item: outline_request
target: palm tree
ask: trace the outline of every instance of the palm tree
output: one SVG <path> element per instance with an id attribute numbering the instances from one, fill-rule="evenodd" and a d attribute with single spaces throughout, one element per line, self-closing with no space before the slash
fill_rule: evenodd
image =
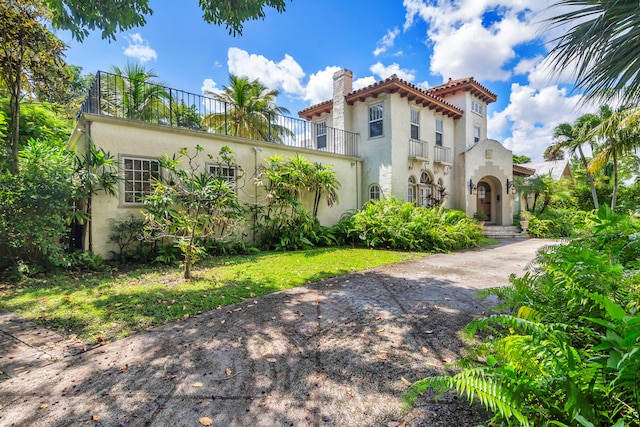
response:
<path id="1" fill-rule="evenodd" d="M 557 147 L 560 149 L 567 149 L 572 156 L 578 155 L 585 168 L 595 209 L 599 209 L 599 205 L 593 174 L 589 171 L 588 162 L 582 148 L 584 144 L 589 144 L 592 150 L 595 148 L 595 140 L 590 133 L 605 118 L 611 115 L 611 109 L 607 106 L 601 107 L 599 115 L 589 114 L 585 114 L 579 117 L 573 124 L 567 123 L 562 123 L 556 126 L 553 136 L 555 144 L 550 147 Z"/>
<path id="2" fill-rule="evenodd" d="M 640 107 L 633 107 L 619 110 L 618 110 L 592 130 L 591 135 L 600 139 L 603 141 L 594 157 L 590 163 L 588 169 L 592 174 L 604 168 L 610 160 L 612 162 L 614 178 L 611 205 L 611 209 L 614 210 L 617 202 L 617 192 L 619 184 L 619 163 L 622 158 L 636 149 L 640 146 Z"/>
<path id="3" fill-rule="evenodd" d="M 634 102 L 640 95 L 640 80 L 637 75 L 640 70 L 640 17 L 637 0 L 559 0 L 553 5 L 561 10 L 569 10 L 549 19 L 550 26 L 557 28 L 569 25 L 570 29 L 554 40 L 557 44 L 550 52 L 551 63 L 558 75 L 564 71 L 576 72 L 576 86 L 583 90 L 587 99 L 599 98 L 605 100 L 620 99 L 624 102 Z"/>
<path id="4" fill-rule="evenodd" d="M 103 111 L 114 116 L 136 120 L 161 122 L 168 117 L 169 111 L 166 102 L 169 98 L 169 95 L 161 83 L 155 80 L 158 76 L 153 69 L 147 69 L 142 65 L 128 63 L 123 69 L 113 65 L 111 72 L 114 74 L 104 76 L 101 80 L 101 97 L 103 101 Z"/>
<path id="5" fill-rule="evenodd" d="M 275 122 L 278 116 L 290 113 L 288 109 L 276 105 L 275 100 L 280 91 L 274 89 L 270 90 L 256 79 L 251 81 L 246 77 L 230 75 L 230 86 L 224 86 L 221 93 L 204 92 L 215 99 L 224 103 L 224 111 L 216 111 L 206 116 L 203 120 L 203 125 L 209 128 L 212 132 L 279 143 L 283 142 L 283 137 L 293 135 L 291 130 Z"/>

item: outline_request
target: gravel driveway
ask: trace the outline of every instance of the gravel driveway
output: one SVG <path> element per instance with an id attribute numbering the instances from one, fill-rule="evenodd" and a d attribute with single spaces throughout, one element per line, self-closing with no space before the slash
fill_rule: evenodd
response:
<path id="1" fill-rule="evenodd" d="M 159 327 L 85 352 L 75 352 L 72 343 L 15 316 L 0 312 L 0 368 L 5 374 L 0 386 L 0 426 L 196 426 L 205 425 L 222 426 L 389 426 L 463 426 L 486 421 L 485 412 L 450 394 L 435 402 L 429 393 L 407 412 L 403 412 L 402 395 L 406 388 L 403 378 L 412 382 L 424 376 L 447 373 L 445 364 L 459 357 L 464 345 L 458 331 L 475 316 L 482 315 L 496 301 L 475 297 L 476 290 L 508 284 L 509 274 L 520 274 L 539 248 L 550 241 L 534 239 L 504 240 L 498 245 L 484 249 L 436 255 L 348 275 L 248 301 Z"/>

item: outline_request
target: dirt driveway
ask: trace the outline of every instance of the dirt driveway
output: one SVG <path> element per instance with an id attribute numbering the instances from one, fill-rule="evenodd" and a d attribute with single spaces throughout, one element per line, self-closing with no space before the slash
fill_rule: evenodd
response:
<path id="1" fill-rule="evenodd" d="M 485 420 L 482 410 L 450 395 L 436 402 L 429 394 L 407 413 L 403 413 L 402 394 L 407 388 L 402 378 L 411 382 L 424 376 L 446 373 L 445 365 L 458 357 L 464 346 L 458 332 L 472 317 L 483 314 L 494 302 L 474 296 L 477 289 L 508 284 L 510 273 L 520 274 L 539 248 L 551 242 L 543 240 L 504 240 L 500 245 L 480 250 L 432 256 L 344 276 L 230 306 L 132 336 L 86 352 L 70 354 L 68 344 L 59 337 L 8 314 L 0 315 L 0 369 L 9 377 L 0 383 L 0 426 L 199 426 L 208 422 L 215 426 L 393 426 L 404 420 L 407 426 L 462 426 Z"/>

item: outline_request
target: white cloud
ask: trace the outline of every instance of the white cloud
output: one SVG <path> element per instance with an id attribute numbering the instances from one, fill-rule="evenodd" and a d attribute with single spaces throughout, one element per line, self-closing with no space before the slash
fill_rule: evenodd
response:
<path id="1" fill-rule="evenodd" d="M 125 56 L 136 58 L 138 60 L 142 63 L 145 63 L 152 59 L 157 61 L 157 52 L 150 46 L 148 41 L 143 39 L 139 33 L 134 33 L 130 35 L 125 37 L 128 42 L 128 46 L 122 50 Z"/>
<path id="2" fill-rule="evenodd" d="M 353 81 L 353 90 L 358 90 L 376 83 L 377 80 L 372 76 L 369 76 L 365 77 L 359 78 Z"/>
<path id="3" fill-rule="evenodd" d="M 261 55 L 251 54 L 239 48 L 232 47 L 228 49 L 228 67 L 231 74 L 248 77 L 250 80 L 257 79 L 268 88 L 273 89 L 280 89 L 287 94 L 297 96 L 303 96 L 305 92 L 300 80 L 306 75 L 301 67 L 290 55 L 286 55 L 281 61 L 275 62 Z"/>
<path id="4" fill-rule="evenodd" d="M 217 87 L 217 83 L 213 80 L 209 78 L 205 78 L 203 82 L 201 88 L 201 92 L 202 94 L 215 93 L 220 93 L 222 89 Z"/>
<path id="5" fill-rule="evenodd" d="M 396 63 L 386 66 L 379 62 L 371 66 L 370 71 L 380 77 L 380 79 L 385 79 L 395 74 L 400 78 L 409 82 L 412 82 L 415 78 L 415 71 L 413 70 L 403 69 Z"/>
<path id="6" fill-rule="evenodd" d="M 579 116 L 587 111 L 580 105 L 581 95 L 568 96 L 565 89 L 552 86 L 537 89 L 531 86 L 514 83 L 511 87 L 511 93 L 508 106 L 502 111 L 494 113 L 488 120 L 488 132 L 490 137 L 499 140 L 505 135 L 512 134 L 503 141 L 503 145 L 517 154 L 526 155 L 535 160 L 541 160 L 544 151 L 552 142 L 553 129 L 559 124 L 565 122 L 572 122 Z"/>
<path id="7" fill-rule="evenodd" d="M 389 48 L 393 47 L 395 39 L 401 31 L 397 27 L 393 30 L 387 30 L 387 34 L 383 38 L 377 42 L 377 47 L 373 52 L 374 56 L 378 56 L 383 53 L 387 51 Z"/>
<path id="8" fill-rule="evenodd" d="M 444 79 L 452 77 L 472 76 L 480 80 L 488 81 L 507 80 L 513 73 L 504 67 L 516 57 L 515 47 L 538 38 L 537 14 L 547 6 L 545 1 L 535 0 L 434 0 L 427 3 L 422 0 L 403 0 L 406 11 L 405 22 L 405 29 L 413 25 L 418 17 L 428 24 L 425 42 L 432 46 L 431 67 L 432 73 L 441 75 Z M 485 18 L 490 18 L 490 22 L 485 22 Z"/>
<path id="9" fill-rule="evenodd" d="M 315 104 L 333 98 L 333 77 L 334 73 L 340 70 L 340 67 L 334 66 L 327 66 L 325 69 L 311 75 L 310 75 L 303 99 L 310 102 L 311 104 Z"/>

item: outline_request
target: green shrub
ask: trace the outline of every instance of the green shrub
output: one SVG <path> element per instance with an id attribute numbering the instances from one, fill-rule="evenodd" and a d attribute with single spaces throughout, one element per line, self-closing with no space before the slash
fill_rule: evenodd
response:
<path id="1" fill-rule="evenodd" d="M 348 236 L 354 238 L 358 242 L 370 247 L 425 251 L 447 251 L 477 246 L 482 234 L 481 227 L 473 220 L 460 211 L 448 210 L 442 207 L 433 208 L 429 209 L 415 206 L 395 198 L 384 198 L 367 204 L 364 208 L 350 218 L 351 227 L 348 232 Z"/>
<path id="2" fill-rule="evenodd" d="M 573 209 L 549 209 L 541 214 L 539 213 L 532 216 L 530 220 L 528 231 L 531 236 L 545 238 L 557 238 L 573 236 L 576 232 L 580 232 L 584 227 L 585 219 L 587 213 Z"/>
<path id="3" fill-rule="evenodd" d="M 640 274 L 627 252 L 637 253 L 636 238 L 639 228 L 635 219 L 615 214 L 604 205 L 592 219 L 591 236 L 572 240 L 565 244 L 548 247 L 541 251 L 534 264 L 522 278 L 512 278 L 513 287 L 497 288 L 482 293 L 499 296 L 503 301 L 501 313 L 473 321 L 466 329 L 471 336 L 480 330 L 486 331 L 481 341 L 458 365 L 463 369 L 455 375 L 426 378 L 413 385 L 405 397 L 412 403 L 427 386 L 442 391 L 453 388 L 471 400 L 477 399 L 496 414 L 493 421 L 496 425 L 612 427 L 640 426 Z"/>

